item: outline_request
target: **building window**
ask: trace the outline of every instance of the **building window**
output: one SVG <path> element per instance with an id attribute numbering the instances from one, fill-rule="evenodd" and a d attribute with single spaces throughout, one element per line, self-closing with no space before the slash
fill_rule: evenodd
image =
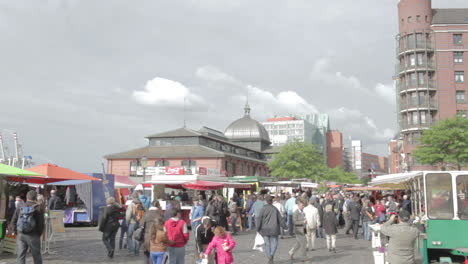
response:
<path id="1" fill-rule="evenodd" d="M 420 114 L 420 122 L 421 124 L 425 124 L 426 122 L 426 111 L 421 111 Z"/>
<path id="2" fill-rule="evenodd" d="M 419 15 L 416 16 L 416 21 L 419 23 L 421 20 L 421 16 Z"/>
<path id="3" fill-rule="evenodd" d="M 456 102 L 459 103 L 464 103 L 465 101 L 465 91 L 456 91 Z"/>
<path id="4" fill-rule="evenodd" d="M 453 53 L 454 57 L 454 63 L 463 63 L 463 58 L 464 52 L 460 52 L 458 51 Z"/>
<path id="5" fill-rule="evenodd" d="M 196 164 L 196 161 L 192 160 L 182 160 L 181 162 L 181 166 L 186 167 L 192 167 L 196 166 L 197 162 Z"/>
<path id="6" fill-rule="evenodd" d="M 155 162 L 155 166 L 158 167 L 165 167 L 169 166 L 169 161 L 165 160 L 158 160 Z"/>
<path id="7" fill-rule="evenodd" d="M 413 121 L 412 119 L 413 124 L 418 124 L 418 112 L 413 112 Z"/>
<path id="8" fill-rule="evenodd" d="M 407 19 L 408 23 L 411 23 L 412 22 L 412 18 L 410 15 Z"/>
<path id="9" fill-rule="evenodd" d="M 407 144 L 411 144 L 411 134 L 407 134 L 406 137 L 406 142 Z"/>
<path id="10" fill-rule="evenodd" d="M 411 93 L 411 104 L 412 106 L 416 106 L 418 103 L 418 96 L 416 92 L 412 92 L 414 93 Z"/>
<path id="11" fill-rule="evenodd" d="M 425 93 L 423 92 L 419 92 L 419 103 L 420 105 L 424 105 L 425 103 Z"/>
<path id="12" fill-rule="evenodd" d="M 422 72 L 418 72 L 418 81 L 419 85 L 424 85 L 424 73 Z"/>
<path id="13" fill-rule="evenodd" d="M 415 73 L 413 72 L 414 73 L 410 73 L 410 77 L 411 85 L 413 85 L 413 86 L 417 84 L 417 77 Z"/>
<path id="14" fill-rule="evenodd" d="M 426 20 L 424 21 L 429 22 L 429 18 L 426 14 L 425 19 Z"/>
<path id="15" fill-rule="evenodd" d="M 413 145 L 418 145 L 420 142 L 420 134 L 418 133 L 414 133 L 412 137 L 412 141 Z"/>
<path id="16" fill-rule="evenodd" d="M 411 125 L 411 118 L 410 113 L 407 113 L 407 125 Z"/>
<path id="17" fill-rule="evenodd" d="M 456 71 L 455 74 L 455 82 L 458 83 L 463 83 L 464 81 L 464 71 Z"/>
<path id="18" fill-rule="evenodd" d="M 462 34 L 453 34 L 453 44 L 460 45 L 462 44 Z"/>
<path id="19" fill-rule="evenodd" d="M 410 54 L 409 58 L 410 62 L 411 67 L 412 66 L 415 66 L 415 62 L 416 64 L 415 59 L 415 55 L 414 54 Z"/>
<path id="20" fill-rule="evenodd" d="M 417 59 L 418 65 L 423 65 L 423 54 L 422 53 L 418 53 L 417 55 Z"/>
<path id="21" fill-rule="evenodd" d="M 457 116 L 464 117 L 462 118 L 467 118 L 467 110 L 457 110 Z"/>

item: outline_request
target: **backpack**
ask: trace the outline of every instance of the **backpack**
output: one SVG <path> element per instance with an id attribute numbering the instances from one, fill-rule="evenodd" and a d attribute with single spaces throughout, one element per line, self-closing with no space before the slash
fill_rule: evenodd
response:
<path id="1" fill-rule="evenodd" d="M 142 220 L 145 212 L 144 207 L 139 203 L 140 204 L 135 204 L 133 208 L 132 215 L 133 219 L 138 223 Z"/>
<path id="2" fill-rule="evenodd" d="M 37 222 L 35 217 L 34 216 L 35 210 L 35 206 L 25 206 L 21 208 L 20 209 L 19 215 L 18 219 L 17 226 L 18 231 L 24 234 L 28 234 L 34 232 L 37 226 Z"/>

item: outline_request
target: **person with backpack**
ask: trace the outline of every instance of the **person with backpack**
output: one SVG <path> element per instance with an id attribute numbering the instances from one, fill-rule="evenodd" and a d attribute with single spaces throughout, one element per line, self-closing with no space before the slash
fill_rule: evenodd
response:
<path id="1" fill-rule="evenodd" d="M 11 227 L 13 234 L 17 234 L 16 243 L 17 241 L 17 264 L 25 264 L 27 251 L 30 249 L 33 258 L 34 264 L 42 264 L 41 247 L 41 240 L 40 238 L 44 230 L 44 216 L 41 212 L 37 203 L 37 194 L 33 189 L 27 193 L 26 197 L 27 201 L 23 206 L 16 208 L 15 212 L 12 218 Z"/>
<path id="2" fill-rule="evenodd" d="M 129 254 L 132 254 L 136 256 L 139 254 L 140 244 L 138 240 L 133 239 L 133 234 L 138 228 L 141 222 L 142 224 L 142 219 L 145 213 L 144 206 L 138 198 L 138 194 L 136 192 L 132 197 L 132 202 L 128 206 L 126 212 L 126 220 L 128 225 L 127 236 L 127 249 L 129 250 Z"/>
<path id="3" fill-rule="evenodd" d="M 102 216 L 101 221 L 99 224 L 99 231 L 103 232 L 102 240 L 106 248 L 108 253 L 107 255 L 109 258 L 113 258 L 115 249 L 115 240 L 117 232 L 120 226 L 119 222 L 120 210 L 121 209 L 120 205 L 116 203 L 114 197 L 110 197 L 106 199 L 106 207 L 104 211 L 103 218 Z"/>
<path id="4" fill-rule="evenodd" d="M 169 260 L 169 264 L 185 264 L 185 247 L 189 239 L 189 234 L 188 230 L 187 225 L 184 220 L 180 219 L 180 209 L 172 208 L 171 213 L 172 217 L 166 221 L 164 225 L 169 239 L 173 243 L 169 243 L 168 248 Z"/>
<path id="5" fill-rule="evenodd" d="M 151 244 L 150 242 L 152 235 L 151 227 L 154 225 L 159 226 L 159 225 L 163 226 L 164 222 L 163 215 L 160 205 L 159 201 L 156 200 L 152 202 L 151 206 L 145 214 L 142 225 L 139 226 L 143 228 L 144 235 L 142 239 L 143 243 L 143 254 L 144 252 L 143 260 L 144 258 L 143 264 L 153 264 L 151 254 Z"/>

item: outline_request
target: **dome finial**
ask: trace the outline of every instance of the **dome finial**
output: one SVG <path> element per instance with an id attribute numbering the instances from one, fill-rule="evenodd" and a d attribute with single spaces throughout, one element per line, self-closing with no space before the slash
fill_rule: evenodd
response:
<path id="1" fill-rule="evenodd" d="M 246 104 L 244 108 L 245 114 L 245 116 L 250 116 L 250 111 L 251 109 L 248 102 L 248 100 L 247 98 Z"/>

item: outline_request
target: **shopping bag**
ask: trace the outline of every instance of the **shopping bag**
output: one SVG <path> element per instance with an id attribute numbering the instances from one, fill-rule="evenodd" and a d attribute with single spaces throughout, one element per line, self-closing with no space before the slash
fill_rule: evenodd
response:
<path id="1" fill-rule="evenodd" d="M 265 243 L 263 237 L 257 232 L 254 243 L 254 245 L 253 249 L 256 250 L 263 251 L 263 246 Z"/>
<path id="2" fill-rule="evenodd" d="M 372 232 L 372 248 L 380 248 L 381 246 L 381 241 L 380 232 Z"/>
<path id="3" fill-rule="evenodd" d="M 374 259 L 374 263 L 377 264 L 385 264 L 385 254 L 383 253 L 377 252 L 379 251 L 374 251 L 373 253 Z"/>

